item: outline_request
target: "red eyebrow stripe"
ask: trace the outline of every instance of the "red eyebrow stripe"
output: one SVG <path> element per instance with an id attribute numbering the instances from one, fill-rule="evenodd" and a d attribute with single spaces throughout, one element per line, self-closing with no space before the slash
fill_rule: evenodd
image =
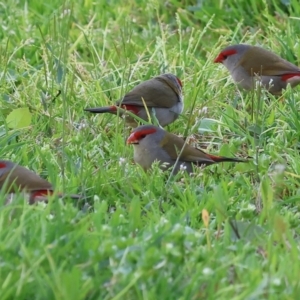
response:
<path id="1" fill-rule="evenodd" d="M 156 129 L 154 128 L 149 128 L 151 129 L 146 129 L 138 131 L 131 133 L 127 140 L 127 144 L 132 143 L 133 143 L 140 140 L 142 136 L 143 136 L 154 133 L 155 131 L 156 133 Z"/>
<path id="2" fill-rule="evenodd" d="M 234 49 L 232 49 L 228 50 L 222 51 L 214 61 L 216 63 L 222 63 L 224 60 L 226 55 L 226 57 L 227 57 L 237 53 L 238 52 Z"/>
<path id="3" fill-rule="evenodd" d="M 238 52 L 234 49 L 229 49 L 231 50 L 226 50 L 222 52 L 222 55 L 225 56 L 229 56 L 237 53 Z"/>
<path id="4" fill-rule="evenodd" d="M 300 77 L 300 72 L 298 73 L 286 74 L 281 76 L 281 79 L 284 81 L 286 81 L 291 78 L 296 77 Z"/>
<path id="5" fill-rule="evenodd" d="M 157 129 L 152 128 L 150 129 L 146 129 L 139 131 L 135 132 L 134 135 L 137 140 L 140 140 L 142 136 L 151 134 L 157 131 L 155 130 Z"/>

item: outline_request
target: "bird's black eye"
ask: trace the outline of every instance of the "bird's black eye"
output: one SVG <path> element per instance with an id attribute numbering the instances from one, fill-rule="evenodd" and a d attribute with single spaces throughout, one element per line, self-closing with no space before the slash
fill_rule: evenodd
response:
<path id="1" fill-rule="evenodd" d="M 143 133 L 140 137 L 140 139 L 142 139 L 146 137 L 145 133 L 144 135 Z"/>
<path id="2" fill-rule="evenodd" d="M 228 56 L 227 55 L 223 55 L 223 60 L 226 60 Z"/>

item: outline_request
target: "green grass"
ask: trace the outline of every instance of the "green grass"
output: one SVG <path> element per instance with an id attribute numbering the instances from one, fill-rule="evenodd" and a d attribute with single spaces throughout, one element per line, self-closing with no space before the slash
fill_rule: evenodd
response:
<path id="1" fill-rule="evenodd" d="M 48 205 L 29 206 L 20 198 L 10 206 L 0 206 L 0 299 L 264 299 L 297 299 L 300 293 L 299 236 L 300 165 L 299 142 L 299 88 L 287 91 L 282 102 L 259 91 L 254 93 L 239 92 L 223 66 L 213 64 L 213 60 L 223 46 L 241 42 L 260 45 L 281 55 L 297 65 L 300 54 L 299 23 L 300 4 L 296 0 L 282 1 L 227 1 L 120 1 L 11 1 L 1 4 L 0 93 L 0 156 L 30 168 L 53 183 L 61 191 L 84 194 L 85 200 L 77 204 L 53 198 Z M 185 112 L 168 130 L 179 135 L 191 135 L 197 145 L 209 152 L 229 156 L 253 156 L 249 164 L 223 164 L 200 170 L 191 179 L 182 173 L 167 183 L 157 165 L 149 175 L 132 163 L 133 149 L 124 143 L 130 131 L 121 119 L 111 115 L 94 115 L 84 112 L 83 108 L 111 104 L 140 82 L 165 72 L 177 74 L 184 84 Z M 18 108 L 28 108 L 31 114 L 30 126 L 14 129 L 7 122 L 7 117 Z M 209 224 L 202 221 L 202 210 L 209 212 Z"/>

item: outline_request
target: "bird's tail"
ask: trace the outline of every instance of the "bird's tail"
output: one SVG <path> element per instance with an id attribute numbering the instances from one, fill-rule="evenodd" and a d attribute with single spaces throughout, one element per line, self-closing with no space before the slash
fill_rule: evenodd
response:
<path id="1" fill-rule="evenodd" d="M 117 112 L 117 107 L 115 106 L 109 106 L 107 107 L 90 108 L 86 108 L 83 110 L 91 112 L 92 113 L 111 113 L 116 114 Z"/>
<path id="2" fill-rule="evenodd" d="M 247 159 L 233 158 L 226 157 L 220 156 L 216 156 L 208 154 L 208 155 L 215 163 L 226 162 L 248 162 L 248 160 Z"/>

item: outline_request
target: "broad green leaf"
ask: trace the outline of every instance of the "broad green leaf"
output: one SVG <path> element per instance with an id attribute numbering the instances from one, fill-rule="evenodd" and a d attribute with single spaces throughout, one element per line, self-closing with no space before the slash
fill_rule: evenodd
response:
<path id="1" fill-rule="evenodd" d="M 31 120 L 32 116 L 30 112 L 28 107 L 23 107 L 25 108 L 19 108 L 14 110 L 7 116 L 6 121 L 8 125 L 9 128 L 15 129 L 19 129 L 27 127 L 31 124 Z"/>

